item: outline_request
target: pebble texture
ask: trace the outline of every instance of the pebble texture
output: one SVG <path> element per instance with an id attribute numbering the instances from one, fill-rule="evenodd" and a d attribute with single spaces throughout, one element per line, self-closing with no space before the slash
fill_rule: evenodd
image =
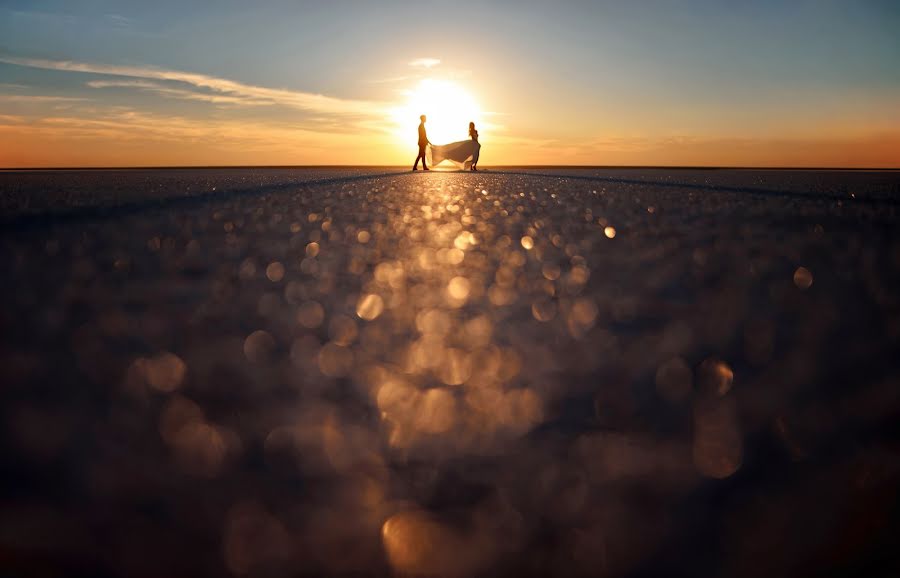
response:
<path id="1" fill-rule="evenodd" d="M 10 575 L 143 576 L 405 575 L 409 576 L 884 575 L 897 571 L 900 389 L 900 236 L 898 226 L 899 172 L 542 169 L 402 174 L 385 168 L 0 172 L 3 227 L 0 231 L 0 396 L 2 472 L 0 479 L 0 564 Z"/>

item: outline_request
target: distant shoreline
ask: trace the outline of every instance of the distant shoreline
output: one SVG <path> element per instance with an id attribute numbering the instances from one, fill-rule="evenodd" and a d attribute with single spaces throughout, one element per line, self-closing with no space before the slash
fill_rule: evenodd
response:
<path id="1" fill-rule="evenodd" d="M 900 172 L 900 167 L 819 167 L 811 166 L 783 167 L 757 166 L 713 166 L 651 165 L 547 165 L 499 165 L 486 168 L 485 172 L 504 170 L 548 169 L 581 170 L 709 170 L 786 171 L 887 172 Z M 129 171 L 152 170 L 228 170 L 269 169 L 304 170 L 341 169 L 375 169 L 379 170 L 390 169 L 408 169 L 407 165 L 195 165 L 178 165 L 174 166 L 108 166 L 86 167 L 0 167 L 0 172 L 82 171 Z"/>

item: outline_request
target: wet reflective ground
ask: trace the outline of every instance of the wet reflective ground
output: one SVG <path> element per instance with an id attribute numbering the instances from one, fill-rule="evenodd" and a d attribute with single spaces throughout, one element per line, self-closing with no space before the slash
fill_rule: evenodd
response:
<path id="1" fill-rule="evenodd" d="M 3 212 L 0 236 L 0 416 L 0 569 L 4 575 L 53 576 L 656 576 L 895 576 L 898 570 L 900 434 L 900 172 L 549 170 L 398 174 L 388 169 L 253 170 L 0 173 Z"/>

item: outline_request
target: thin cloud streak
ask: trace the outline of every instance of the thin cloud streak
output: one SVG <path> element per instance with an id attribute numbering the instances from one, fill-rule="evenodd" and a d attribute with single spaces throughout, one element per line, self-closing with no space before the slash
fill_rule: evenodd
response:
<path id="1" fill-rule="evenodd" d="M 414 61 L 409 62 L 409 66 L 416 68 L 423 68 L 430 69 L 440 64 L 442 60 L 434 58 L 429 58 L 419 58 L 412 60 Z"/>
<path id="2" fill-rule="evenodd" d="M 85 98 L 42 95 L 10 94 L 0 94 L 0 102 L 27 103 L 54 103 L 77 102 L 85 102 L 90 100 Z"/>
<path id="3" fill-rule="evenodd" d="M 397 76 L 399 77 L 394 77 L 382 79 L 376 79 L 367 81 L 371 84 L 384 84 L 400 82 L 406 81 L 412 79 L 417 79 L 422 77 L 416 76 Z"/>
<path id="4" fill-rule="evenodd" d="M 169 87 L 155 82 L 143 80 L 126 80 L 124 81 L 90 81 L 85 84 L 90 87 L 98 89 L 113 88 L 129 88 L 154 93 L 162 96 L 185 100 L 192 100 L 218 104 L 256 106 L 270 106 L 278 104 L 270 100 L 250 98 L 242 96 L 203 93 L 182 89 Z"/>
<path id="5" fill-rule="evenodd" d="M 316 113 L 355 116 L 384 115 L 384 106 L 374 102 L 341 99 L 318 94 L 284 89 L 276 89 L 250 85 L 227 79 L 202 74 L 148 67 L 111 65 L 82 62 L 0 56 L 0 62 L 26 67 L 49 70 L 125 77 L 152 80 L 179 82 L 225 94 L 237 98 L 248 100 L 255 106 L 261 101 Z"/>
<path id="6" fill-rule="evenodd" d="M 130 28 L 134 25 L 134 20 L 130 18 L 117 14 L 110 13 L 105 15 L 104 18 L 108 21 L 114 26 L 118 28 Z"/>
<path id="7" fill-rule="evenodd" d="M 321 132 L 296 123 L 266 122 L 228 118 L 213 122 L 184 116 L 159 114 L 120 107 L 96 109 L 90 116 L 65 114 L 40 117 L 0 116 L 0 167 L 93 166 L 135 166 L 235 164 L 329 164 L 340 158 L 351 158 L 363 164 L 377 164 L 394 148 L 391 137 L 376 134 L 361 140 L 356 132 Z"/>

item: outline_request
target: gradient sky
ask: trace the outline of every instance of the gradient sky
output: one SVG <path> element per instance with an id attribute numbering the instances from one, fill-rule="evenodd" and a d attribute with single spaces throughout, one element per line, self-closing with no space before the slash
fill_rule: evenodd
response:
<path id="1" fill-rule="evenodd" d="M 186 165 L 409 164 L 415 156 L 416 112 L 405 103 L 426 78 L 472 96 L 479 110 L 433 105 L 427 112 L 445 140 L 466 139 L 465 117 L 479 122 L 483 164 L 585 164 L 900 167 L 900 3 L 895 0 L 814 0 L 733 2 L 697 0 L 649 0 L 638 2 L 500 0 L 438 2 L 163 0 L 0 0 L 0 167 Z M 458 134 L 446 129 L 449 118 L 460 124 Z"/>

